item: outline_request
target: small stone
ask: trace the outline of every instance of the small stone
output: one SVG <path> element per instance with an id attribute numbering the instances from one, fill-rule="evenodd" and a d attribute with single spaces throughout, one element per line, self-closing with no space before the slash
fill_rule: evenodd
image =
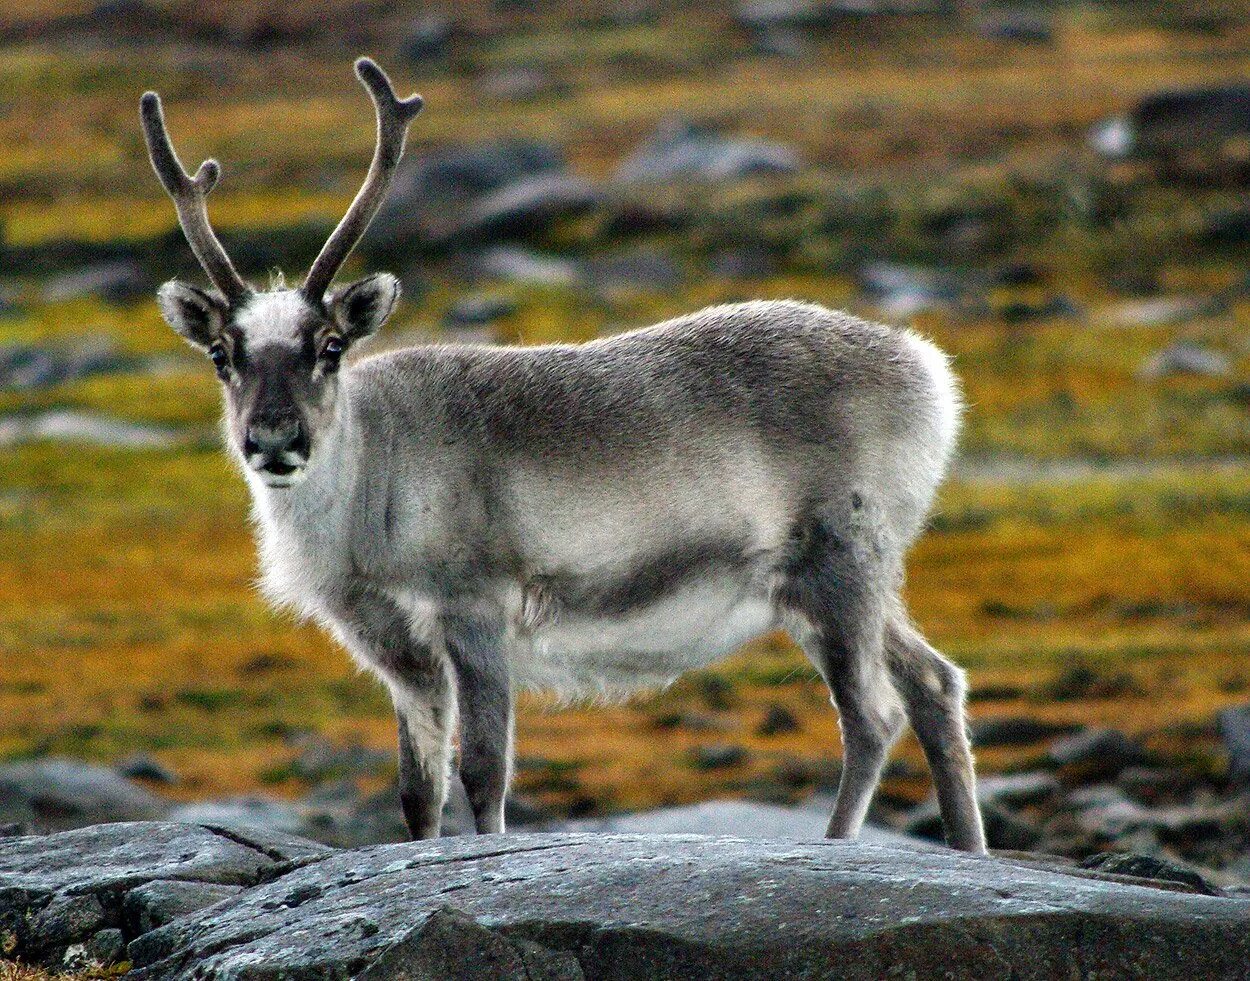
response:
<path id="1" fill-rule="evenodd" d="M 121 960 L 124 954 L 126 945 L 122 931 L 116 928 L 107 928 L 96 933 L 85 945 L 85 952 L 89 959 L 96 964 L 107 966 Z"/>
<path id="2" fill-rule="evenodd" d="M 1157 379 L 1187 375 L 1205 377 L 1224 377 L 1232 373 L 1232 364 L 1227 356 L 1192 342 L 1181 341 L 1161 350 L 1144 361 L 1138 371 L 1138 376 L 1144 379 Z"/>
<path id="3" fill-rule="evenodd" d="M 177 774 L 147 753 L 137 753 L 128 757 L 116 766 L 117 772 L 128 778 L 145 780 L 165 785 L 172 785 L 178 783 Z"/>
<path id="4" fill-rule="evenodd" d="M 969 727 L 973 746 L 980 747 L 1024 746 L 1063 734 L 1068 734 L 1078 727 L 1065 723 L 1054 723 L 1028 716 L 991 716 L 973 720 Z"/>
<path id="5" fill-rule="evenodd" d="M 768 737 L 797 732 L 801 729 L 798 718 L 789 709 L 777 704 L 769 705 L 766 716 L 756 730 L 758 735 Z"/>
<path id="6" fill-rule="evenodd" d="M 729 768 L 740 765 L 747 760 L 749 755 L 746 749 L 740 746 L 732 744 L 717 744 L 698 747 L 691 751 L 690 757 L 691 765 L 700 770 L 712 770 Z"/>
<path id="7" fill-rule="evenodd" d="M 1155 881 L 1178 882 L 1191 887 L 1197 892 L 1207 895 L 1220 895 L 1221 891 L 1195 870 L 1178 863 L 1147 855 L 1105 852 L 1090 856 L 1079 863 L 1082 868 Z"/>

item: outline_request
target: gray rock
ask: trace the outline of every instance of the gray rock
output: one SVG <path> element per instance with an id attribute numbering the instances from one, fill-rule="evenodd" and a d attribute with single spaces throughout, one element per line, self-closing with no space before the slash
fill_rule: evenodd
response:
<path id="1" fill-rule="evenodd" d="M 157 879 L 249 886 L 331 851 L 306 841 L 301 847 L 318 851 L 301 859 L 288 858 L 202 827 L 152 822 L 130 822 L 98 825 L 49 835 L 0 839 L 0 932 L 9 954 L 46 963 L 61 963 L 67 945 L 82 944 L 82 956 L 89 957 L 86 944 L 101 930 L 123 926 L 123 899 L 129 891 Z"/>
<path id="2" fill-rule="evenodd" d="M 517 303 L 510 298 L 485 294 L 473 294 L 462 298 L 453 303 L 444 316 L 442 325 L 447 329 L 461 331 L 468 329 L 476 329 L 491 324 L 516 312 L 518 308 Z"/>
<path id="3" fill-rule="evenodd" d="M 1058 740 L 1048 748 L 1048 758 L 1059 770 L 1060 778 L 1068 782 L 1084 784 L 1094 780 L 1114 777 L 1126 767 L 1146 762 L 1146 754 L 1141 745 L 1118 730 L 1107 728 L 1092 728 Z"/>
<path id="4" fill-rule="evenodd" d="M 127 778 L 147 780 L 156 783 L 167 785 L 173 785 L 178 783 L 178 776 L 174 771 L 162 764 L 148 753 L 135 753 L 118 763 L 115 768 L 118 773 Z"/>
<path id="5" fill-rule="evenodd" d="M 757 734 L 766 737 L 796 732 L 800 730 L 799 720 L 790 710 L 779 704 L 774 704 L 769 706 L 765 717 L 756 730 Z"/>
<path id="6" fill-rule="evenodd" d="M 84 946 L 84 952 L 91 963 L 105 966 L 110 965 L 122 959 L 126 946 L 122 929 L 111 927 L 98 931 Z"/>
<path id="7" fill-rule="evenodd" d="M 111 302 L 122 303 L 145 296 L 153 284 L 139 265 L 131 260 L 117 260 L 101 263 L 51 277 L 44 282 L 43 289 L 45 300 L 58 301 L 90 295 L 99 296 Z"/>
<path id="8" fill-rule="evenodd" d="M 733 744 L 723 743 L 696 747 L 690 751 L 690 761 L 692 766 L 699 770 L 714 770 L 734 767 L 746 762 L 750 754 L 744 747 Z"/>
<path id="9" fill-rule="evenodd" d="M 987 39 L 1013 42 L 1021 44 L 1047 44 L 1053 40 L 1053 26 L 1049 17 L 1027 9 L 1007 9 L 984 16 L 978 24 L 978 33 Z"/>
<path id="10" fill-rule="evenodd" d="M 302 733 L 292 741 L 300 750 L 291 765 L 292 774 L 313 783 L 359 775 L 372 775 L 394 766 L 394 757 L 392 753 L 357 744 L 335 744 L 316 734 Z"/>
<path id="11" fill-rule="evenodd" d="M 62 829 L 100 822 L 144 820 L 162 816 L 169 808 L 168 804 L 147 790 L 110 769 L 65 758 L 57 757 L 0 765 L 0 820 L 27 822 L 53 829 Z"/>
<path id="12" fill-rule="evenodd" d="M 565 161 L 559 150 L 550 144 L 523 140 L 502 140 L 486 143 L 446 148 L 408 157 L 400 166 L 389 194 L 361 245 L 374 252 L 396 251 L 412 246 L 446 241 L 471 203 L 513 183 L 536 175 L 564 173 Z"/>
<path id="13" fill-rule="evenodd" d="M 1036 824 L 996 804 L 982 801 L 981 808 L 987 841 L 989 848 L 1016 851 L 1028 850 L 1034 847 L 1042 840 L 1044 830 Z M 944 829 L 936 799 L 929 799 L 912 809 L 907 815 L 904 830 L 909 835 L 934 841 L 944 841 Z"/>
<path id="14" fill-rule="evenodd" d="M 1028 745 L 1063 734 L 1068 734 L 1080 727 L 1069 724 L 1048 722 L 1031 716 L 990 716 L 973 720 L 970 725 L 970 734 L 974 747 L 1022 746 Z"/>
<path id="15" fill-rule="evenodd" d="M 443 244 L 468 242 L 498 238 L 528 238 L 541 234 L 557 222 L 584 214 L 599 203 L 600 195 L 593 184 L 581 178 L 561 173 L 542 173 L 514 181 L 469 203 L 458 215 L 450 217 L 439 227 L 431 230 L 432 240 Z"/>
<path id="16" fill-rule="evenodd" d="M 62 383 L 96 375 L 114 373 L 129 370 L 138 364 L 137 360 L 120 352 L 114 345 L 103 341 L 93 341 L 78 349 L 55 349 L 22 344 L 0 346 L 0 387 L 18 390 L 36 390 Z"/>
<path id="17" fill-rule="evenodd" d="M 977 781 L 977 797 L 983 803 L 997 804 L 1009 807 L 1018 807 L 1038 804 L 1053 798 L 1059 793 L 1060 784 L 1053 775 L 1043 772 L 1030 772 L 1017 774 L 987 776 Z"/>
<path id="18" fill-rule="evenodd" d="M 927 310 L 948 308 L 958 303 L 962 294 L 962 286 L 952 277 L 938 270 L 887 262 L 874 262 L 865 265 L 857 272 L 860 285 L 887 317 L 901 319 Z"/>
<path id="19" fill-rule="evenodd" d="M 514 940 L 493 932 L 456 909 L 443 908 L 436 911 L 421 925 L 389 947 L 360 977 L 361 981 L 394 981 L 399 978 L 430 979 L 478 978 L 496 981 L 579 981 L 584 977 L 579 962 L 572 954 L 552 951 L 526 940 Z"/>
<path id="20" fill-rule="evenodd" d="M 408 62 L 420 65 L 446 54 L 455 31 L 455 21 L 447 14 L 440 12 L 430 12 L 417 17 L 407 27 L 402 35 L 399 45 L 400 55 Z"/>
<path id="21" fill-rule="evenodd" d="M 100 446 L 130 448 L 159 448 L 173 445 L 177 440 L 177 433 L 165 427 L 133 423 L 100 415 L 67 410 L 56 410 L 32 415 L 19 415 L 0 418 L 0 447 L 35 441 L 76 442 Z"/>
<path id="22" fill-rule="evenodd" d="M 760 139 L 727 137 L 713 129 L 683 120 L 670 120 L 664 124 L 645 142 L 618 166 L 614 179 L 623 186 L 664 182 L 680 178 L 723 181 L 759 174 L 793 173 L 800 169 L 801 162 L 797 152 L 788 146 Z"/>
<path id="23" fill-rule="evenodd" d="M 1081 860 L 1080 867 L 1114 874 L 1157 881 L 1178 882 L 1191 887 L 1196 892 L 1207 895 L 1218 895 L 1222 892 L 1195 870 L 1181 864 L 1151 856 L 1120 853 L 1100 853 Z"/>
<path id="24" fill-rule="evenodd" d="M 251 795 L 228 800 L 198 802 L 177 807 L 169 812 L 168 817 L 171 821 L 214 826 L 224 826 L 297 835 L 304 826 L 305 816 L 299 807 L 284 801 L 257 795 Z"/>
<path id="25" fill-rule="evenodd" d="M 1187 375 L 1205 377 L 1225 377 L 1232 373 L 1232 364 L 1227 356 L 1192 342 L 1179 341 L 1147 358 L 1138 369 L 1138 376 L 1144 379 L 1156 379 Z"/>
<path id="26" fill-rule="evenodd" d="M 680 264 L 668 253 L 653 247 L 644 247 L 612 255 L 593 258 L 587 262 L 589 279 L 600 288 L 615 290 L 656 291 L 676 289 L 685 277 Z"/>
<path id="27" fill-rule="evenodd" d="M 1250 902 L 1110 881 L 1101 873 L 963 855 L 942 850 L 908 851 L 852 842 L 786 843 L 690 836 L 516 835 L 391 845 L 331 856 L 195 915 L 190 914 L 135 940 L 128 949 L 141 979 L 325 977 L 359 974 L 401 940 L 419 957 L 458 949 L 464 956 L 487 957 L 495 942 L 450 913 L 423 938 L 424 923 L 449 903 L 508 942 L 520 939 L 576 957 L 584 976 L 600 978 L 881 978 L 903 970 L 919 977 L 999 977 L 1006 967 L 1019 978 L 1067 976 L 1237 977 L 1250 957 Z"/>
<path id="28" fill-rule="evenodd" d="M 479 274 L 508 281 L 531 285 L 550 286 L 571 286 L 581 278 L 581 271 L 575 262 L 554 256 L 542 254 L 523 248 L 512 246 L 498 245 L 485 249 L 476 259 L 475 265 Z"/>
<path id="29" fill-rule="evenodd" d="M 1089 143 L 1103 155 L 1115 159 L 1130 157 L 1172 159 L 1199 151 L 1213 152 L 1221 150 L 1226 144 L 1244 139 L 1250 132 L 1250 85 L 1231 85 L 1217 87 L 1159 91 L 1142 99 L 1126 113 L 1104 120 L 1091 129 Z"/>
<path id="30" fill-rule="evenodd" d="M 1229 772 L 1231 779 L 1240 784 L 1250 784 L 1250 704 L 1222 710 L 1217 717 L 1218 732 L 1229 757 Z"/>
<path id="31" fill-rule="evenodd" d="M 131 890 L 126 894 L 123 905 L 124 922 L 131 936 L 135 936 L 152 930 L 188 913 L 194 912 L 236 895 L 242 891 L 243 886 L 213 883 L 166 880 L 154 880 Z"/>

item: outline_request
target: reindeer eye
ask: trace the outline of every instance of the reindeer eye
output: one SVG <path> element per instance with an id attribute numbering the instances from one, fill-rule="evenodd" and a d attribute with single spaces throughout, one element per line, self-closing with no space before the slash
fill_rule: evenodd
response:
<path id="1" fill-rule="evenodd" d="M 337 363 L 344 351 L 344 345 L 342 340 L 336 337 L 332 337 L 325 342 L 322 351 L 322 355 L 325 360 L 332 364 Z"/>
<path id="2" fill-rule="evenodd" d="M 229 358 L 224 348 L 219 344 L 214 344 L 209 350 L 209 355 L 216 369 L 220 373 L 224 373 L 229 363 Z"/>

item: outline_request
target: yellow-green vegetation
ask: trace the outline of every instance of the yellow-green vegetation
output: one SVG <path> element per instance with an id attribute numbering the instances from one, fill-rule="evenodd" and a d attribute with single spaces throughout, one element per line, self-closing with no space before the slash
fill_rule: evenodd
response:
<path id="1" fill-rule="evenodd" d="M 974 715 L 1016 714 L 1124 727 L 1173 752 L 1202 753 L 1201 729 L 1219 706 L 1248 698 L 1250 639 L 1250 304 L 1232 302 L 1163 326 L 1118 326 L 1116 275 L 1148 275 L 1160 291 L 1213 296 L 1238 284 L 1245 249 L 1194 245 L 1203 218 L 1237 202 L 1240 192 L 1218 187 L 1197 190 L 1092 160 L 1081 144 L 1087 126 L 1159 86 L 1225 82 L 1250 72 L 1250 17 L 1236 10 L 1217 32 L 1077 5 L 1060 15 L 1053 44 L 1009 49 L 966 32 L 902 25 L 887 36 L 821 39 L 802 62 L 755 55 L 725 13 L 692 7 L 650 24 L 571 26 L 564 15 L 464 14 L 484 34 L 460 63 L 394 73 L 419 85 L 430 107 L 414 128 L 410 152 L 465 139 L 533 135 L 565 144 L 574 171 L 599 179 L 662 118 L 677 112 L 790 143 L 825 170 L 724 190 L 657 188 L 656 207 L 683 201 L 700 214 L 687 233 L 656 232 L 648 242 L 690 256 L 747 226 L 786 256 L 777 273 L 735 281 L 693 274 L 679 291 L 603 293 L 485 283 L 517 306 L 496 328 L 506 342 L 580 340 L 733 298 L 797 296 L 870 313 L 851 276 L 865 236 L 837 222 L 841 207 L 878 226 L 885 257 L 971 265 L 993 253 L 1037 266 L 1041 281 L 991 290 L 982 308 L 922 315 L 915 324 L 954 354 L 969 402 L 965 456 L 910 564 L 909 595 L 916 617 L 934 641 L 971 669 Z M 97 376 L 32 393 L 0 391 L 0 415 L 63 407 L 174 427 L 187 438 L 172 449 L 119 450 L 47 443 L 0 448 L 0 756 L 63 752 L 107 761 L 146 748 L 185 777 L 172 793 L 189 798 L 261 788 L 295 794 L 287 736 L 305 727 L 383 747 L 394 738 L 386 697 L 322 633 L 269 612 L 256 596 L 245 490 L 216 445 L 217 392 L 211 371 L 161 323 L 154 304 L 45 299 L 37 270 L 18 276 L 17 310 L 0 316 L 0 343 L 76 344 L 102 336 L 132 355 L 163 357 L 161 371 Z M 226 173 L 211 210 L 226 232 L 333 222 L 350 199 L 372 147 L 366 102 L 347 73 L 349 50 L 314 41 L 253 53 L 228 44 L 147 42 L 66 50 L 34 36 L 0 46 L 0 89 L 10 94 L 0 121 L 0 246 L 144 241 L 173 227 L 172 212 L 144 160 L 135 107 L 142 88 L 161 88 L 184 161 L 218 155 Z M 773 636 L 714 668 L 621 706 L 561 707 L 527 697 L 519 720 L 520 787 L 563 808 L 606 810 L 819 784 L 839 743 L 827 693 L 788 641 Z M 1010 228 L 1008 257 L 987 242 L 973 260 L 934 253 L 931 220 L 946 208 L 990 210 Z M 425 293 L 408 298 L 384 340 L 433 335 L 465 287 L 432 259 Z M 1233 366 L 1226 377 L 1145 380 L 1137 371 L 1144 358 L 1180 339 L 1222 350 Z M 543 97 L 509 102 L 480 93 L 482 72 L 517 64 L 555 71 L 562 85 Z M 1126 219 L 1094 226 L 1080 219 L 1082 202 L 1063 199 L 1068 175 L 1098 176 Z M 253 4 L 228 14 L 169 0 L 150 6 L 213 33 L 254 26 Z M 14 37 L 46 18 L 73 18 L 90 5 L 47 2 L 0 15 Z M 721 741 L 745 747 L 743 763 L 702 770 L 691 751 Z M 271 15 L 284 31 L 338 16 L 306 1 Z M 1012 310 L 1061 293 L 1073 310 L 1022 320 Z M 779 704 L 798 718 L 798 731 L 760 736 L 758 725 Z M 576 254 L 579 228 L 558 228 L 544 245 Z M 1020 750 L 982 753 L 987 770 L 1020 764 Z M 911 798 L 926 788 L 905 770 L 889 790 Z M 355 5 L 386 26 L 391 5 Z"/>

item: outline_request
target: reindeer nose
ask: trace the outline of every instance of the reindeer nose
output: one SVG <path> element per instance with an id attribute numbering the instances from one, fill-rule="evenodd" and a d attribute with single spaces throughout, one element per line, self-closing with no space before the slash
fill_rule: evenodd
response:
<path id="1" fill-rule="evenodd" d="M 306 442 L 303 428 L 298 418 L 254 420 L 246 429 L 244 451 L 246 456 L 262 454 L 268 457 L 277 455 L 287 451 L 306 452 Z"/>

